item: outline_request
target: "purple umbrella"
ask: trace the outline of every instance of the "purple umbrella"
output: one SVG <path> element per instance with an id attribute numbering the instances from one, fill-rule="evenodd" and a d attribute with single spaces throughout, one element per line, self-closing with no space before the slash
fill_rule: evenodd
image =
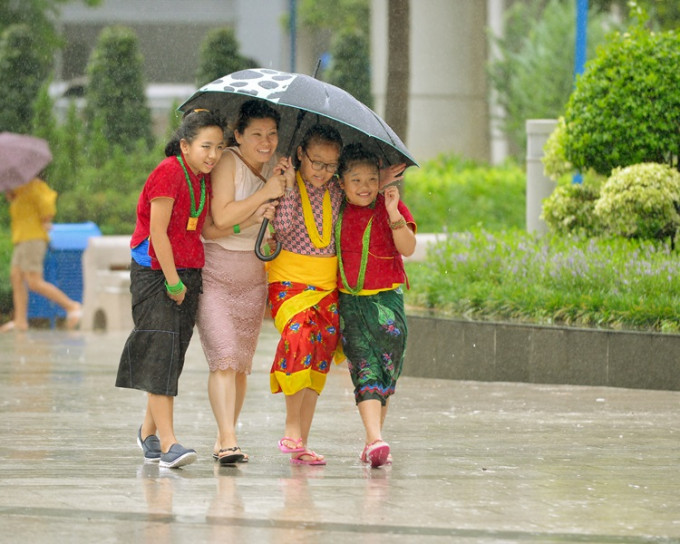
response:
<path id="1" fill-rule="evenodd" d="M 0 136 L 0 193 L 26 184 L 34 178 L 51 162 L 52 158 L 48 143 L 43 139 L 21 134 L 2 132 Z"/>

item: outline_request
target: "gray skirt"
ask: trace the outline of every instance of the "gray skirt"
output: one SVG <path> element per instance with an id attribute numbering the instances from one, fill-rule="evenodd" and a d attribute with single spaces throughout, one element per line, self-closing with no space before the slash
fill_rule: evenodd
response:
<path id="1" fill-rule="evenodd" d="M 167 296 L 163 271 L 142 267 L 132 260 L 131 269 L 131 277 L 132 311 L 134 327 L 126 342 L 120 360 L 116 383 L 117 387 L 137 389 L 159 395 L 176 396 L 178 392 L 178 381 L 183 368 L 186 352 L 193 333 L 202 281 L 200 269 L 186 269 L 177 271 L 187 290 L 183 303 L 179 306 Z"/>

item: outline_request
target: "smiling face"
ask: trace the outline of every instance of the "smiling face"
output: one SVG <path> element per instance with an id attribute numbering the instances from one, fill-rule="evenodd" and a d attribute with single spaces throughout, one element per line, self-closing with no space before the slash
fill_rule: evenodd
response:
<path id="1" fill-rule="evenodd" d="M 268 162 L 274 154 L 278 145 L 278 132 L 276 120 L 269 118 L 252 118 L 243 132 L 237 130 L 233 133 L 239 146 L 240 151 L 246 160 L 252 164 L 257 164 L 262 165 Z"/>
<path id="2" fill-rule="evenodd" d="M 373 163 L 360 161 L 356 161 L 348 166 L 340 180 L 340 184 L 344 191 L 348 202 L 355 205 L 364 207 L 369 205 L 377 198 L 379 187 L 379 178 L 380 174 L 378 169 Z"/>
<path id="3" fill-rule="evenodd" d="M 297 156 L 300 163 L 299 171 L 304 180 L 316 187 L 321 187 L 330 181 L 337 169 L 340 152 L 339 146 L 334 143 L 319 141 L 311 141 L 305 150 L 300 146 L 297 150 Z"/>
<path id="4" fill-rule="evenodd" d="M 221 157 L 223 149 L 225 148 L 224 135 L 222 129 L 216 126 L 208 126 L 199 130 L 194 139 L 190 143 L 185 139 L 180 140 L 180 146 L 188 167 L 197 175 L 201 173 L 207 174 L 210 173 Z"/>

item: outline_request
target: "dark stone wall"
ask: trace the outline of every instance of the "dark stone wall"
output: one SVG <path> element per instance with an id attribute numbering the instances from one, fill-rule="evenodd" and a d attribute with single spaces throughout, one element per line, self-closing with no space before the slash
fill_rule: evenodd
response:
<path id="1" fill-rule="evenodd" d="M 555 327 L 485 322 L 463 321 L 430 317 L 408 316 L 409 334 L 403 374 L 407 376 L 480 381 L 496 381 L 603 386 L 668 390 L 680 390 L 680 335 Z"/>

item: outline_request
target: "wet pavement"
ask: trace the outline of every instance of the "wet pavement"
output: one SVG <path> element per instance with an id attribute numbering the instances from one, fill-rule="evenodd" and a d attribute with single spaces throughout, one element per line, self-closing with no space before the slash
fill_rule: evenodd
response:
<path id="1" fill-rule="evenodd" d="M 240 445 L 252 456 L 251 462 L 234 468 L 218 468 L 211 457 L 215 428 L 206 393 L 207 367 L 196 335 L 191 346 L 176 403 L 176 433 L 183 444 L 199 451 L 198 462 L 178 470 L 144 463 L 135 439 L 145 406 L 144 393 L 114 388 L 118 357 L 127 333 L 106 334 L 44 330 L 0 335 L 0 543 L 217 542 L 310 543 L 358 542 L 554 543 L 575 542 L 602 543 L 680 542 L 680 427 L 677 392 L 401 378 L 383 434 L 392 447 L 394 465 L 372 470 L 359 462 L 363 433 L 345 366 L 333 368 L 318 407 L 309 445 L 327 457 L 327 467 L 293 467 L 276 446 L 284 425 L 283 397 L 268 392 L 268 371 L 277 338 L 272 322 L 265 322 L 239 427 Z"/>

